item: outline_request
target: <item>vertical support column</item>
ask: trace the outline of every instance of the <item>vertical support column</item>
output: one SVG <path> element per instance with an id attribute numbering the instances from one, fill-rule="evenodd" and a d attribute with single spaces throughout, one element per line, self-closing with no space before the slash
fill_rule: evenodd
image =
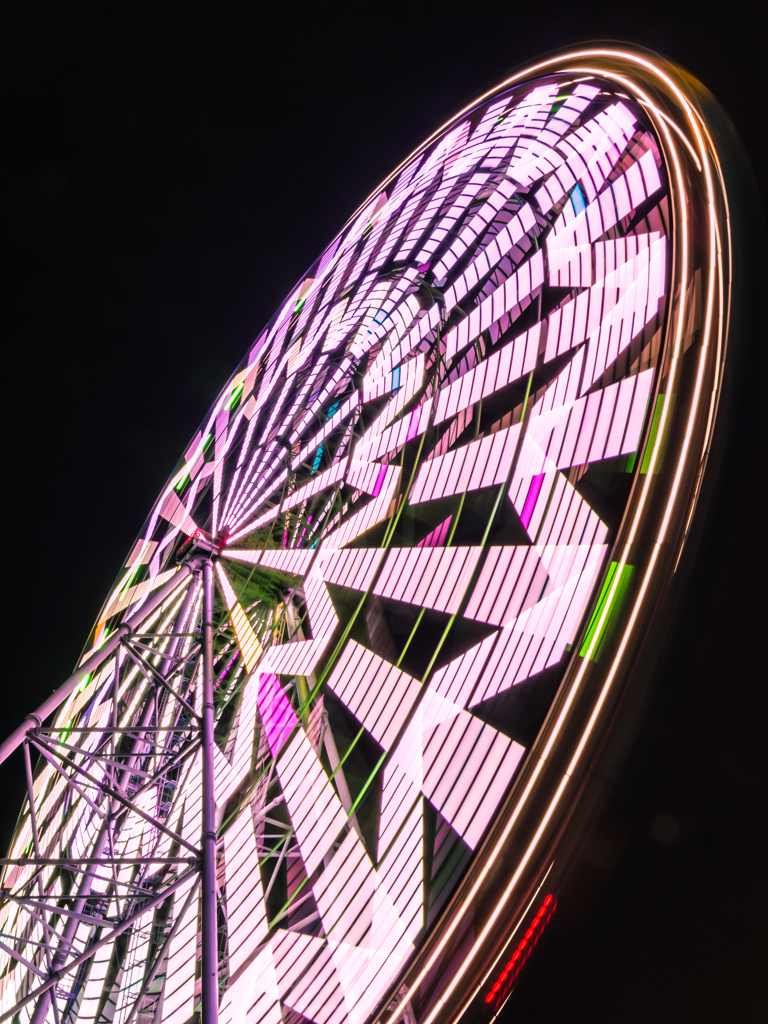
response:
<path id="1" fill-rule="evenodd" d="M 213 690 L 213 576 L 211 559 L 207 558 L 203 563 L 203 614 L 202 631 L 203 653 L 202 738 L 202 834 L 201 841 L 202 863 L 201 867 L 202 955 L 202 1024 L 218 1024 L 218 940 L 216 886 L 216 847 L 214 785 L 214 717 Z"/>
<path id="2" fill-rule="evenodd" d="M 192 571 L 190 565 L 184 565 L 182 575 L 160 588 L 142 612 L 128 625 L 124 623 L 109 640 L 107 645 L 92 656 L 55 694 L 62 694 L 57 703 L 46 702 L 39 710 L 48 715 L 60 705 L 83 676 L 96 670 L 116 649 L 126 636 L 166 599 L 186 576 Z M 111 841 L 110 822 L 119 808 L 113 800 L 107 800 L 109 816 L 100 828 L 89 855 L 93 862 L 83 872 L 73 909 L 77 914 L 82 914 L 100 867 L 94 862 L 101 858 Z M 130 731 L 134 738 L 131 754 L 119 771 L 116 779 L 107 779 L 119 789 L 123 789 L 127 783 L 133 768 L 157 741 L 157 735 L 142 732 L 152 722 L 153 700 L 150 694 L 140 718 Z M 65 921 L 55 950 L 49 941 L 48 956 L 52 958 L 49 969 L 51 973 L 59 969 L 73 951 L 72 942 L 79 922 L 77 917 L 68 917 Z M 195 588 L 190 584 L 181 614 L 174 627 L 174 637 L 160 665 L 164 671 L 169 670 L 188 617 Z M 44 1024 L 49 1018 L 49 1011 L 53 1008 L 54 1020 L 58 1023 L 58 1011 L 53 1000 L 53 989 L 49 987 L 37 1000 L 29 1024 Z M 5 745 L 0 754 L 0 764 L 8 753 L 23 742 L 30 798 L 32 793 L 31 764 L 24 734 L 17 730 L 21 739 L 10 738 L 16 746 Z M 215 835 L 213 842 L 214 936 L 214 976 L 217 970 L 216 959 L 215 845 Z M 210 736 L 213 740 L 212 660 L 209 659 L 211 721 Z M 212 769 L 209 774 L 211 797 L 211 831 L 214 827 Z M 36 712 L 32 717 L 39 727 L 43 719 Z M 117 719 L 114 710 L 109 722 L 116 727 Z M 211 641 L 209 648 L 212 654 L 212 628 L 208 634 Z M 23 727 L 27 730 L 31 729 L 29 719 Z M 205 831 L 205 807 L 204 803 L 203 831 Z M 218 1018 L 214 1015 L 210 1020 L 215 1024 Z M 211 622 L 212 614 L 205 620 Z M 36 855 L 41 855 L 37 846 Z M 212 613 L 212 599 L 209 606 Z"/>

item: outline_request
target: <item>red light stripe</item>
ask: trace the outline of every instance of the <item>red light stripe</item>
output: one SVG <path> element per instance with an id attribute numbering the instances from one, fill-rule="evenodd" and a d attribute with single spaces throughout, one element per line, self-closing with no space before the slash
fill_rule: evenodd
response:
<path id="1" fill-rule="evenodd" d="M 527 960 L 556 908 L 553 896 L 548 894 L 514 953 L 503 969 L 496 982 L 485 997 L 485 1002 L 489 1004 L 494 1001 L 501 991 L 502 987 L 506 988 L 503 997 L 510 991 L 520 971 Z"/>

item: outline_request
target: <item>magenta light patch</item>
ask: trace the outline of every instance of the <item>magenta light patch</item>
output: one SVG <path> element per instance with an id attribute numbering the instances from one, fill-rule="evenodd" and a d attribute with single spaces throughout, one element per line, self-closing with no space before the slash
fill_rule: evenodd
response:
<path id="1" fill-rule="evenodd" d="M 453 516 L 449 516 L 424 538 L 416 544 L 416 547 L 443 547 L 448 534 Z"/>
<path id="2" fill-rule="evenodd" d="M 533 513 L 543 482 L 544 474 L 537 474 L 532 479 L 523 509 L 520 517 L 523 526 L 527 529 L 530 523 Z"/>
<path id="3" fill-rule="evenodd" d="M 421 410 L 421 406 L 417 406 L 412 412 L 406 438 L 406 443 L 418 435 Z"/>
<path id="4" fill-rule="evenodd" d="M 298 723 L 298 718 L 280 684 L 278 677 L 271 673 L 261 676 L 258 700 L 257 704 L 267 736 L 268 745 L 273 756 L 277 755 Z"/>
<path id="5" fill-rule="evenodd" d="M 383 464 L 378 473 L 373 490 L 373 497 L 376 497 L 380 494 L 386 475 L 387 466 Z"/>

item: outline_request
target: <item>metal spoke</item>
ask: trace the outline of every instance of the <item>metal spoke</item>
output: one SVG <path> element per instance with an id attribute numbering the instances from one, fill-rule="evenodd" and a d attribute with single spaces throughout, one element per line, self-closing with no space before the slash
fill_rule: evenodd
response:
<path id="1" fill-rule="evenodd" d="M 75 969 L 92 957 L 95 952 L 103 946 L 112 942 L 149 911 L 153 910 L 183 885 L 196 872 L 188 872 L 173 883 L 159 895 L 147 903 L 138 911 L 123 920 L 91 946 L 86 952 L 75 957 L 70 961 L 61 965 L 47 981 L 19 1001 L 13 1009 L 3 1014 L 0 1018 L 0 1024 L 4 1021 L 8 1020 L 22 1007 L 38 999 L 59 982 L 61 978 Z"/>
<path id="2" fill-rule="evenodd" d="M 126 643 L 124 646 L 128 654 L 141 670 L 143 675 L 150 681 L 152 681 L 166 689 L 171 696 L 186 710 L 195 718 L 199 721 L 200 717 L 190 705 L 170 686 L 162 675 L 138 652 L 134 651 L 131 645 Z"/>
<path id="3" fill-rule="evenodd" d="M 168 828 L 137 806 L 123 793 L 103 782 L 100 783 L 84 769 L 79 766 L 73 766 L 77 772 L 85 777 L 89 781 L 130 811 L 136 813 L 153 826 L 161 830 L 172 839 L 188 849 L 197 856 L 200 852 L 189 842 Z M 38 741 L 34 741 L 36 746 L 56 757 L 56 752 Z"/>

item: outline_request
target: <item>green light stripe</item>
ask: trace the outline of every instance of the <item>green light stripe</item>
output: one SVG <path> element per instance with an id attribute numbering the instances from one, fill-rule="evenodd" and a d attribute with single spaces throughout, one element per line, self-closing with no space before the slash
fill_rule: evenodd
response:
<path id="1" fill-rule="evenodd" d="M 671 419 L 668 415 L 665 425 L 664 436 L 658 437 L 665 400 L 669 398 L 670 406 L 670 413 L 674 399 L 674 395 L 666 395 L 661 393 L 657 396 L 649 436 L 640 469 L 641 475 L 649 472 L 654 448 L 658 439 L 659 445 L 659 456 L 656 463 L 655 472 L 659 471 L 663 458 L 666 436 Z"/>
<path id="2" fill-rule="evenodd" d="M 609 594 L 613 585 L 618 567 L 618 562 L 611 562 L 596 606 L 589 623 L 584 641 L 579 652 L 581 657 L 588 657 L 587 653 L 592 647 L 590 658 L 596 661 L 602 643 L 611 620 L 615 613 L 621 606 L 635 566 L 624 564 L 617 584 L 609 601 Z M 606 614 L 602 616 L 607 601 L 609 602 Z"/>

